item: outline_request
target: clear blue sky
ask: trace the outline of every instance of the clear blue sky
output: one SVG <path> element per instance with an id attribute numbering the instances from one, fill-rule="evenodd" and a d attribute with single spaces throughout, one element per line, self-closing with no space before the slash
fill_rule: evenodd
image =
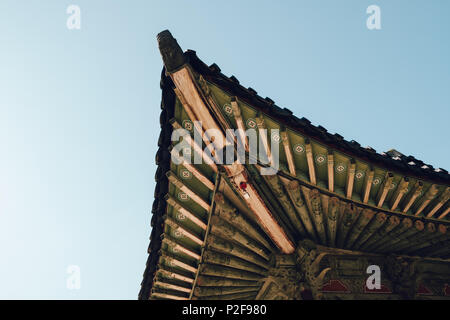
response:
<path id="1" fill-rule="evenodd" d="M 159 81 L 162 64 L 155 37 L 158 32 L 169 28 L 183 49 L 192 48 L 208 64 L 216 62 L 227 76 L 235 75 L 243 85 L 255 88 L 260 95 L 272 98 L 279 106 L 291 109 L 294 113 L 345 137 L 373 147 L 380 152 L 395 148 L 407 155 L 411 154 L 436 167 L 450 168 L 450 158 L 448 125 L 450 113 L 450 19 L 450 1 L 373 0 L 287 1 L 169 1 L 155 1 L 49 0 L 45 1 L 1 0 L 0 5 L 0 229 L 0 298 L 81 299 L 136 299 L 139 290 L 146 259 L 153 197 L 155 166 L 154 160 L 159 132 L 160 94 Z M 366 28 L 366 9 L 371 3 L 381 7 L 382 30 L 370 31 Z M 67 265 L 78 265 L 81 269 L 81 290 L 66 289 Z M 81 30 L 68 30 L 66 9 L 71 3 L 81 7 Z"/>

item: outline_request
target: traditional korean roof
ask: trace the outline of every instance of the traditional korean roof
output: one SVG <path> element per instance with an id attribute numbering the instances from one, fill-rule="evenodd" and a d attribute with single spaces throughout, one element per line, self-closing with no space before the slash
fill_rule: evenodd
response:
<path id="1" fill-rule="evenodd" d="M 337 249 L 334 256 L 349 260 L 357 252 L 376 260 L 395 253 L 404 257 L 426 257 L 423 263 L 444 265 L 449 274 L 448 264 L 442 260 L 450 257 L 449 219 L 450 176 L 445 169 L 435 169 L 430 165 L 394 150 L 379 154 L 370 147 L 363 148 L 355 140 L 347 141 L 339 134 L 330 134 L 324 127 L 312 125 L 308 119 L 295 117 L 290 110 L 278 107 L 272 99 L 259 97 L 254 89 L 243 87 L 234 76 L 226 77 L 216 64 L 207 67 L 191 49 L 183 53 L 169 32 L 165 31 L 157 36 L 165 66 L 161 78 L 162 97 L 160 122 L 161 132 L 158 143 L 155 199 L 152 210 L 152 228 L 147 265 L 139 296 L 140 299 L 249 299 L 278 297 L 270 292 L 268 279 L 280 268 L 280 258 L 298 251 L 298 241 L 313 241 L 315 250 L 327 251 L 329 262 L 334 261 L 330 252 L 320 247 Z M 194 133 L 194 120 L 205 120 L 205 129 L 216 126 L 220 129 L 252 128 L 279 129 L 280 135 L 266 137 L 266 145 L 276 138 L 284 152 L 280 152 L 280 170 L 276 175 L 266 176 L 259 174 L 262 165 L 225 166 L 213 163 L 191 164 L 184 162 L 177 164 L 171 159 L 172 148 L 171 135 L 174 128 L 183 128 Z M 204 146 L 197 146 L 191 141 L 194 152 L 202 153 Z M 242 182 L 248 183 L 248 191 L 239 187 Z M 431 277 L 430 283 L 435 284 L 437 280 Z"/>

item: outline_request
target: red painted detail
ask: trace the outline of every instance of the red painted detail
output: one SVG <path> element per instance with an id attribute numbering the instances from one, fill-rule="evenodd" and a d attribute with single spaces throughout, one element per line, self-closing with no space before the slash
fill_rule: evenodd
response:
<path id="1" fill-rule="evenodd" d="M 393 292 L 385 285 L 381 284 L 381 288 L 379 289 L 372 289 L 372 290 L 368 288 L 366 284 L 364 284 L 364 293 L 377 293 L 386 294 L 390 294 Z"/>
<path id="2" fill-rule="evenodd" d="M 247 183 L 243 181 L 241 182 L 240 183 L 240 188 L 245 191 L 247 188 Z"/>
<path id="3" fill-rule="evenodd" d="M 323 292 L 333 292 L 348 293 L 352 292 L 339 280 L 331 280 L 323 286 L 321 290 Z"/>
<path id="4" fill-rule="evenodd" d="M 421 283 L 421 285 L 420 283 L 417 291 L 417 294 L 424 295 L 433 295 L 433 292 L 431 290 Z"/>

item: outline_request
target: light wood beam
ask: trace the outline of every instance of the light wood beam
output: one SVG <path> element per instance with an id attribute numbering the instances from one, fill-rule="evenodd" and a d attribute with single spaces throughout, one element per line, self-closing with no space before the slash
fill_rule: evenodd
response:
<path id="1" fill-rule="evenodd" d="M 236 121 L 238 132 L 239 130 L 239 138 L 241 141 L 242 147 L 243 145 L 246 151 L 248 151 L 249 150 L 247 138 L 245 134 L 245 128 L 241 113 L 241 109 L 240 109 L 238 101 L 236 97 L 231 98 L 231 104 L 233 112 L 234 117 Z"/>
<path id="2" fill-rule="evenodd" d="M 383 204 L 390 189 L 393 179 L 394 175 L 390 172 L 388 172 L 385 177 L 383 188 L 380 189 L 379 193 L 377 206 L 381 208 Z"/>
<path id="3" fill-rule="evenodd" d="M 175 200 L 171 195 L 167 195 L 166 198 L 167 203 L 170 205 L 177 211 L 184 216 L 190 220 L 195 224 L 204 230 L 208 229 L 207 228 L 207 225 L 201 220 Z"/>
<path id="4" fill-rule="evenodd" d="M 439 199 L 439 201 L 434 207 L 427 215 L 428 218 L 432 217 L 450 198 L 450 187 L 447 187 L 445 191 L 442 194 Z"/>
<path id="5" fill-rule="evenodd" d="M 285 153 L 288 164 L 290 174 L 294 176 L 296 176 L 296 169 L 293 156 L 289 139 L 287 131 L 281 131 L 281 136 Z"/>
<path id="6" fill-rule="evenodd" d="M 156 281 L 155 284 L 156 287 L 160 287 L 164 289 L 174 290 L 175 291 L 187 293 L 190 293 L 191 289 L 183 287 L 176 285 L 171 284 L 159 281 Z"/>
<path id="7" fill-rule="evenodd" d="M 187 297 L 183 297 L 167 294 L 156 292 L 152 292 L 151 296 L 153 297 L 157 297 L 172 300 L 188 300 L 188 298 Z"/>
<path id="8" fill-rule="evenodd" d="M 312 148 L 311 144 L 308 138 L 307 140 L 306 138 L 305 143 L 306 155 L 309 172 L 310 183 L 316 185 L 316 179 L 314 163 Z"/>
<path id="9" fill-rule="evenodd" d="M 398 206 L 402 198 L 406 193 L 408 189 L 409 181 L 408 177 L 403 177 L 395 193 L 392 198 L 391 203 L 391 210 L 394 211 Z"/>
<path id="10" fill-rule="evenodd" d="M 203 151 L 201 146 L 198 145 L 195 141 L 190 135 L 186 135 L 182 137 L 185 139 L 186 143 L 190 145 L 194 152 L 195 152 L 201 155 L 204 162 L 212 168 L 214 172 L 218 172 L 217 166 L 212 158 Z M 174 119 L 172 119 L 171 122 L 174 129 L 182 129 L 181 125 Z M 171 151 L 174 152 L 174 150 Z"/>
<path id="11" fill-rule="evenodd" d="M 412 194 L 409 199 L 410 200 L 407 200 L 406 204 L 403 210 L 403 213 L 406 213 L 410 208 L 421 192 L 423 187 L 423 183 L 420 181 L 418 181 L 415 186 Z"/>
<path id="12" fill-rule="evenodd" d="M 431 185 L 427 192 L 426 192 L 424 201 L 422 203 L 418 208 L 415 214 L 417 216 L 421 213 L 430 202 L 434 199 L 438 192 L 437 186 L 433 184 L 434 185 Z"/>
<path id="13" fill-rule="evenodd" d="M 442 219 L 446 217 L 450 212 L 450 207 L 448 207 L 438 218 L 438 219 Z"/>
<path id="14" fill-rule="evenodd" d="M 334 155 L 332 151 L 330 151 L 332 150 L 328 151 L 327 159 L 328 167 L 328 187 L 329 191 L 334 192 Z"/>
<path id="15" fill-rule="evenodd" d="M 175 231 L 180 233 L 182 235 L 191 240 L 200 246 L 203 245 L 203 240 L 199 238 L 175 222 L 175 221 L 168 217 L 167 219 L 166 217 L 165 223 L 175 230 Z"/>
<path id="16" fill-rule="evenodd" d="M 262 115 L 260 115 L 255 119 L 256 121 L 258 129 L 259 137 L 262 141 L 265 153 L 267 156 L 268 161 L 270 165 L 273 163 L 270 148 L 268 141 L 267 130 L 266 128 L 264 119 Z"/>
<path id="17" fill-rule="evenodd" d="M 159 268 L 156 273 L 161 276 L 166 278 L 179 280 L 185 282 L 193 284 L 194 280 L 195 279 L 187 277 L 174 272 L 165 270 L 161 268 Z"/>
<path id="18" fill-rule="evenodd" d="M 183 192 L 187 194 L 191 199 L 207 211 L 209 211 L 210 207 L 210 205 L 193 191 L 185 185 L 177 178 L 173 172 L 169 171 L 166 175 L 167 175 L 169 181 L 173 184 Z"/>
<path id="19" fill-rule="evenodd" d="M 199 255 L 192 251 L 186 248 L 165 236 L 164 237 L 162 241 L 172 248 L 174 252 L 181 252 L 188 256 L 192 257 L 193 258 L 198 261 L 200 260 L 200 255 Z"/>
<path id="20" fill-rule="evenodd" d="M 179 161 L 188 171 L 192 173 L 194 177 L 195 177 L 210 190 L 214 190 L 214 184 L 205 176 L 191 164 L 186 161 L 186 160 L 179 157 L 174 150 L 172 150 L 171 155 Z"/>
<path id="21" fill-rule="evenodd" d="M 353 197 L 352 196 L 354 183 L 355 172 L 356 168 L 356 163 L 354 159 L 351 159 L 351 161 L 348 172 L 347 183 L 346 197 L 349 198 Z"/>
<path id="22" fill-rule="evenodd" d="M 364 204 L 367 204 L 369 199 L 371 189 L 374 176 L 374 170 L 371 169 L 366 176 L 365 186 L 364 190 L 363 201 Z"/>
<path id="23" fill-rule="evenodd" d="M 274 242 L 281 250 L 283 252 L 287 254 L 294 252 L 295 248 L 292 242 L 288 237 L 283 229 L 274 219 L 273 215 L 267 207 L 253 185 L 249 181 L 248 176 L 242 165 L 235 164 L 231 166 L 228 166 L 230 171 L 229 175 L 236 185 L 240 186 L 242 182 L 246 183 L 246 189 L 237 188 L 237 191 L 247 204 L 250 209 L 252 210 L 263 229 L 267 232 Z"/>

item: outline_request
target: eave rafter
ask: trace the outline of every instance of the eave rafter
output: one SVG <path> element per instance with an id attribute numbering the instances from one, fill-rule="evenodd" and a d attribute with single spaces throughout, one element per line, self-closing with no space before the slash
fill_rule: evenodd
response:
<path id="1" fill-rule="evenodd" d="M 290 174 L 294 176 L 296 176 L 296 169 L 294 160 L 288 134 L 286 130 L 285 130 L 281 132 L 281 136 L 283 144 L 283 146 L 287 161 Z"/>
<path id="2" fill-rule="evenodd" d="M 328 188 L 330 192 L 334 192 L 334 155 L 332 151 L 330 150 L 329 149 L 327 158 L 328 178 Z"/>
<path id="3" fill-rule="evenodd" d="M 362 200 L 364 204 L 367 204 L 369 200 L 371 188 L 372 186 L 374 175 L 374 170 L 372 169 L 370 169 L 368 173 L 366 175 L 366 179 L 364 185 L 364 191 Z"/>
<path id="4" fill-rule="evenodd" d="M 205 95 L 197 83 L 190 66 L 185 63 L 181 49 L 169 33 L 166 33 L 160 37 L 160 48 L 166 67 L 166 71 L 171 78 L 176 87 L 183 96 L 185 102 L 188 106 L 192 106 L 191 110 L 195 119 L 201 121 L 203 125 L 209 129 L 216 129 L 218 136 L 212 143 L 219 149 L 224 145 L 218 145 L 217 141 L 228 143 L 222 129 L 227 129 L 227 123 L 220 123 L 220 127 L 209 111 L 215 106 L 208 105 L 212 103 Z M 248 177 L 242 164 L 234 163 L 236 164 L 223 166 L 228 175 L 234 183 L 237 192 L 244 200 L 260 222 L 264 229 L 283 252 L 291 254 L 294 250 L 294 246 L 292 242 L 285 233 L 282 227 L 279 225 L 265 205 L 262 199 L 254 187 L 248 183 Z M 245 183 L 247 186 L 245 191 L 240 188 L 241 183 Z M 265 146 L 270 158 L 267 140 Z"/>
<path id="5" fill-rule="evenodd" d="M 305 141 L 305 145 L 307 162 L 309 173 L 310 183 L 314 185 L 316 185 L 317 181 L 316 180 L 316 176 L 314 162 L 313 155 L 312 146 L 309 139 L 306 139 Z"/>
<path id="6" fill-rule="evenodd" d="M 396 210 L 403 196 L 407 193 L 409 184 L 409 178 L 407 177 L 403 177 L 395 193 L 392 198 L 391 203 L 391 208 L 389 208 L 393 211 Z"/>
<path id="7" fill-rule="evenodd" d="M 394 175 L 390 172 L 387 172 L 383 184 L 378 193 L 377 200 L 377 205 L 378 207 L 382 207 L 388 193 L 391 188 L 392 183 Z"/>
<path id="8" fill-rule="evenodd" d="M 347 198 L 351 198 L 353 193 L 354 179 L 355 178 L 356 162 L 354 159 L 351 159 L 350 167 L 349 167 L 347 179 L 346 190 L 346 196 Z"/>
<path id="9" fill-rule="evenodd" d="M 427 215 L 427 218 L 429 218 L 433 216 L 450 198 L 450 187 L 447 187 L 440 197 L 439 198 L 438 202 L 435 205 L 430 211 Z"/>
<path id="10" fill-rule="evenodd" d="M 425 199 L 424 200 L 417 209 L 415 213 L 416 216 L 418 216 L 425 208 L 434 198 L 437 194 L 439 190 L 438 189 L 436 185 L 432 184 L 428 190 L 425 195 Z"/>
<path id="11" fill-rule="evenodd" d="M 422 191 L 423 187 L 423 183 L 421 181 L 417 181 L 413 189 L 410 196 L 406 199 L 404 208 L 402 209 L 403 213 L 406 213 L 411 207 L 417 198 L 418 198 Z"/>

